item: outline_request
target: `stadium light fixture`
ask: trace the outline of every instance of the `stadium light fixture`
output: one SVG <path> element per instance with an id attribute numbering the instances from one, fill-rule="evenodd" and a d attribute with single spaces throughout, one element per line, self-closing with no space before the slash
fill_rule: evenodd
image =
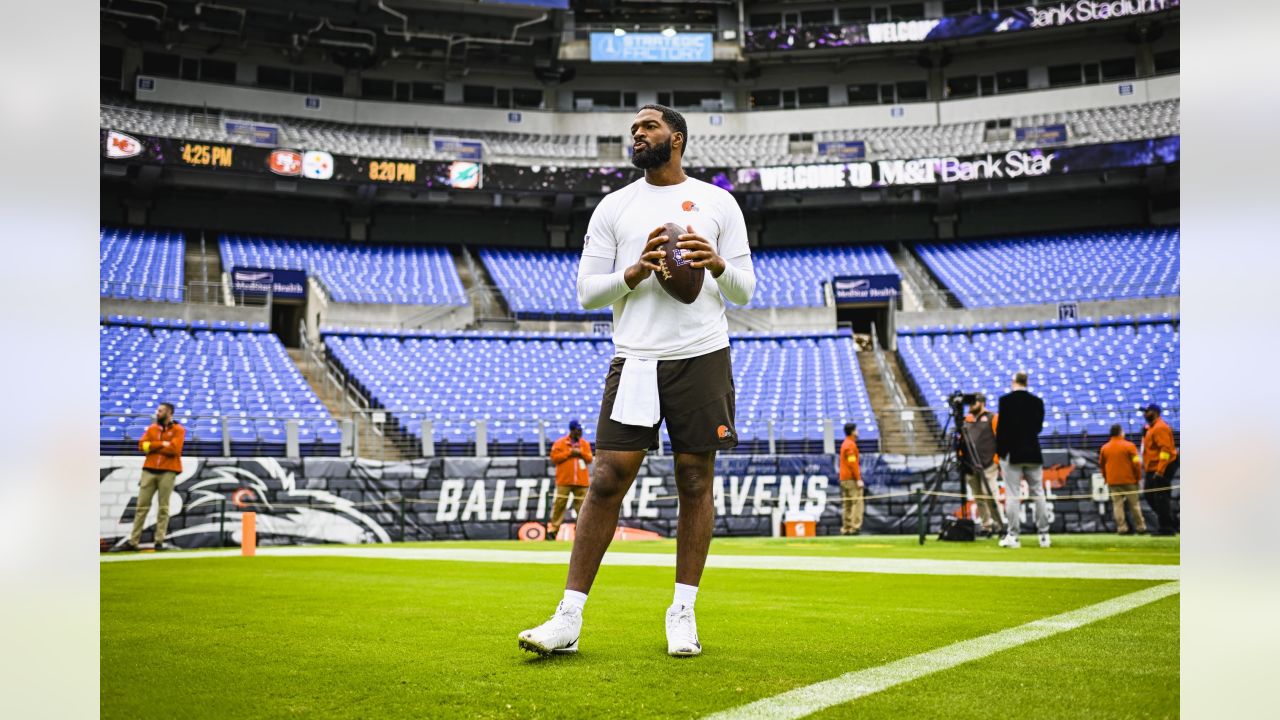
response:
<path id="1" fill-rule="evenodd" d="M 624 28 L 617 27 L 613 30 L 613 34 L 618 37 L 626 36 L 627 32 Z"/>
<path id="2" fill-rule="evenodd" d="M 661 30 L 662 35 L 668 38 L 673 37 L 678 33 L 674 27 L 669 26 Z"/>

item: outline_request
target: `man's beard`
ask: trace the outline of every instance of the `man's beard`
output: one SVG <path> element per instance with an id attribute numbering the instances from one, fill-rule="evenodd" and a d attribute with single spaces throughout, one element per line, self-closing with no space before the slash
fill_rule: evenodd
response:
<path id="1" fill-rule="evenodd" d="M 665 164 L 671 160 L 672 154 L 672 144 L 670 140 L 663 144 L 655 146 L 651 145 L 642 150 L 633 151 L 632 158 L 633 165 L 640 169 L 645 170 L 655 168 Z"/>

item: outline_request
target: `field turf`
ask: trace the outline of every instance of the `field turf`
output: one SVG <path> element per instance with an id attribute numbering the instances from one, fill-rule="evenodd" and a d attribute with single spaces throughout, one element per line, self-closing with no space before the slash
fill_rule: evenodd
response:
<path id="1" fill-rule="evenodd" d="M 1159 584 L 1155 582 L 724 569 L 708 568 L 697 605 L 703 656 L 676 660 L 666 656 L 662 615 L 671 598 L 672 571 L 668 568 L 605 566 L 587 604 L 580 655 L 540 659 L 516 649 L 516 633 L 545 619 L 560 597 L 565 568 L 549 565 L 320 557 L 200 558 L 196 551 L 181 559 L 101 565 L 101 709 L 103 718 L 361 717 L 602 718 L 696 717 L 1095 603 Z M 988 718 L 1010 714 L 1041 718 L 1174 718 L 1178 712 L 1178 595 L 1085 626 L 1019 646 L 819 712 L 814 717 Z M 1000 551 L 991 543 L 914 545 L 914 539 L 869 537 L 800 541 L 754 538 L 716 540 L 712 553 L 1167 564 L 1179 561 L 1176 538 L 1059 536 L 1050 550 L 1040 550 L 1031 535 L 1021 551 Z M 521 550 L 568 549 L 565 543 L 437 543 L 433 545 Z M 611 551 L 672 552 L 671 541 L 616 543 Z"/>

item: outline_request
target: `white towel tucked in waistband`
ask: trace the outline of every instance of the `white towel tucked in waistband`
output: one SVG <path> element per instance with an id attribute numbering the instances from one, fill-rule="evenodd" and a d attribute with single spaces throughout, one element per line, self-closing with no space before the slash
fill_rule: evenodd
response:
<path id="1" fill-rule="evenodd" d="M 625 358 L 620 380 L 611 415 L 611 419 L 622 424 L 647 427 L 651 427 L 657 424 L 661 418 L 657 376 L 658 360 Z"/>

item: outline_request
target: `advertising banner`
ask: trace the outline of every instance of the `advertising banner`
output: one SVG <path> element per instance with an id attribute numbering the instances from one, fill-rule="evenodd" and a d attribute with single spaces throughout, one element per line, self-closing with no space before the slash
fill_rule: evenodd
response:
<path id="1" fill-rule="evenodd" d="M 864 141 L 819 141 L 818 146 L 818 154 L 832 157 L 840 160 L 851 161 L 864 159 L 866 155 L 866 146 Z"/>
<path id="2" fill-rule="evenodd" d="M 1015 129 L 1015 138 L 1019 141 L 1030 141 L 1046 145 L 1059 145 L 1067 142 L 1068 137 L 1066 124 L 1053 124 L 1042 126 L 1020 127 Z"/>
<path id="3" fill-rule="evenodd" d="M 227 119 L 224 123 L 225 131 L 230 135 L 237 137 L 243 142 L 259 146 L 274 147 L 280 144 L 280 129 L 277 125 L 259 122 Z"/>
<path id="4" fill-rule="evenodd" d="M 432 141 L 434 152 L 448 154 L 456 160 L 460 160 L 478 162 L 483 160 L 483 145 L 481 141 L 444 137 L 433 137 Z"/>
<path id="5" fill-rule="evenodd" d="M 341 156 L 313 150 L 273 149 L 144 136 L 102 129 L 100 153 L 107 161 L 170 165 L 219 172 L 270 173 L 321 182 L 410 184 L 427 189 L 481 189 L 552 193 L 607 194 L 642 177 L 640 171 L 630 166 L 573 167 L 483 164 L 471 161 L 438 162 Z M 1173 137 L 1094 145 L 1032 148 L 993 155 L 839 162 L 808 165 L 749 168 L 689 167 L 690 174 L 731 192 L 767 192 L 879 187 L 1025 178 L 1098 170 L 1179 163 L 1180 137 Z"/>
<path id="6" fill-rule="evenodd" d="M 620 36 L 610 32 L 591 32 L 590 37 L 590 61 L 596 62 L 705 63 L 713 60 L 713 38 L 710 32 L 678 33 L 669 37 L 657 32 L 631 32 Z"/>
<path id="7" fill-rule="evenodd" d="M 900 294 L 900 277 L 895 274 L 874 274 L 876 275 L 840 276 L 833 278 L 832 282 L 834 298 L 837 303 L 858 303 L 892 301 Z"/>
<path id="8" fill-rule="evenodd" d="M 265 296 L 269 291 L 274 298 L 304 299 L 306 294 L 306 272 L 298 270 L 269 269 L 245 267 L 235 267 L 231 274 L 232 289 L 234 293 L 252 296 Z"/>
<path id="9" fill-rule="evenodd" d="M 545 523 L 554 498 L 554 472 L 543 458 L 439 458 L 392 462 L 344 458 L 185 458 L 170 504 L 169 543 L 180 548 L 239 545 L 242 512 L 257 512 L 258 545 L 309 543 L 384 543 L 404 540 L 513 539 L 527 522 Z M 716 535 L 771 535 L 775 512 L 802 511 L 816 515 L 818 535 L 839 534 L 840 494 L 833 455 L 732 456 L 717 456 L 713 493 Z M 862 458 L 867 500 L 863 533 L 915 533 L 917 506 L 912 492 L 931 482 L 940 456 L 908 456 L 867 453 Z M 1045 450 L 1045 467 L 1052 532 L 1105 532 L 1112 529 L 1110 505 L 1076 497 L 1093 498 L 1092 476 L 1096 469 L 1096 451 Z M 621 507 L 620 524 L 674 538 L 678 511 L 672 458 L 647 456 Z M 100 462 L 100 537 L 103 548 L 117 547 L 128 535 L 134 519 L 143 457 L 137 456 L 103 457 Z M 928 528 L 936 534 L 943 516 L 969 512 L 970 502 L 940 495 L 932 505 L 926 498 Z M 151 540 L 155 508 L 144 522 L 143 543 Z M 954 479 L 943 490 L 954 494 L 961 488 Z M 1028 523 L 1033 503 L 1022 503 Z"/>
<path id="10" fill-rule="evenodd" d="M 1119 19 L 1179 8 L 1180 0 L 1076 0 L 1044 5 L 1007 8 L 976 14 L 952 16 L 935 19 L 872 23 L 822 24 L 747 29 L 744 35 L 744 51 L 749 52 L 779 52 L 850 47 L 875 44 L 928 42 Z"/>

